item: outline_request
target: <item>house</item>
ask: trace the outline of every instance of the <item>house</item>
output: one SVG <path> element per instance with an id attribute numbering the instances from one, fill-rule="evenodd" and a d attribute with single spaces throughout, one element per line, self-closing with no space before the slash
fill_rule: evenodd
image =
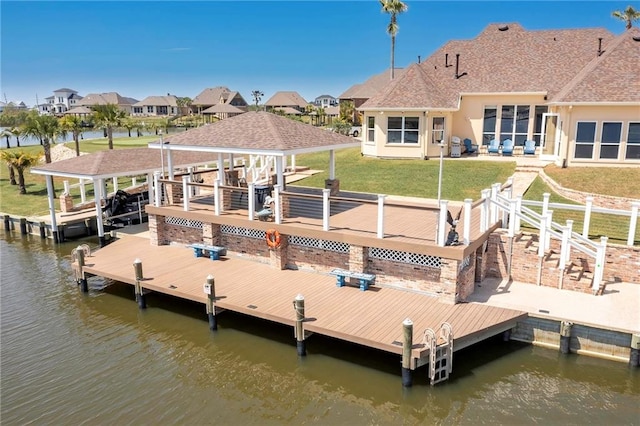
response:
<path id="1" fill-rule="evenodd" d="M 74 90 L 66 88 L 62 88 L 53 91 L 53 95 L 45 98 L 46 103 L 38 105 L 38 112 L 42 115 L 46 115 L 50 114 L 59 115 L 77 106 L 79 101 L 83 99 L 83 97 L 78 95 L 78 92 Z"/>
<path id="2" fill-rule="evenodd" d="M 336 106 L 338 105 L 338 99 L 330 95 L 321 95 L 317 97 L 316 97 L 313 103 L 313 105 L 317 107 L 326 108 Z"/>
<path id="3" fill-rule="evenodd" d="M 236 91 L 232 91 L 226 87 L 219 86 L 217 87 L 204 89 L 201 93 L 196 96 L 191 103 L 192 108 L 196 113 L 201 114 L 208 108 L 221 104 L 229 105 L 240 109 L 243 111 L 247 111 L 248 105 L 240 93 Z"/>
<path id="4" fill-rule="evenodd" d="M 173 116 L 178 115 L 180 110 L 178 106 L 178 101 L 176 96 L 168 94 L 165 96 L 149 96 L 141 101 L 137 102 L 132 105 L 132 115 L 137 116 Z"/>
<path id="5" fill-rule="evenodd" d="M 133 105 L 138 102 L 136 99 L 122 96 L 116 92 L 108 92 L 106 93 L 95 93 L 89 94 L 76 103 L 79 106 L 93 107 L 99 105 L 115 104 L 122 110 L 128 114 L 131 114 L 133 110 Z"/>
<path id="6" fill-rule="evenodd" d="M 278 91 L 265 102 L 266 111 L 274 111 L 278 110 L 289 111 L 288 114 L 292 114 L 291 110 L 287 110 L 286 108 L 291 108 L 301 113 L 305 111 L 308 104 L 296 91 Z"/>
<path id="7" fill-rule="evenodd" d="M 447 155 L 452 136 L 470 139 L 484 147 L 493 139 L 500 141 L 511 139 L 516 145 L 515 154 L 526 140 L 535 140 L 539 157 L 554 161 L 559 165 L 640 165 L 640 81 L 637 70 L 640 59 L 640 30 L 632 28 L 617 36 L 602 28 L 528 31 L 515 22 L 507 25 L 490 24 L 476 39 L 449 41 L 421 64 L 414 64 L 357 108 L 363 113 L 365 128 L 362 150 L 363 155 L 394 158 L 427 158 L 440 155 L 440 141 L 444 142 Z"/>
<path id="8" fill-rule="evenodd" d="M 388 69 L 383 72 L 373 76 L 368 79 L 363 83 L 356 84 L 352 86 L 339 96 L 339 104 L 350 104 L 349 109 L 353 108 L 352 117 L 352 123 L 355 125 L 361 125 L 362 121 L 360 115 L 357 110 L 365 102 L 385 87 L 390 81 L 390 74 Z M 405 70 L 402 68 L 395 68 L 395 80 L 402 76 Z"/>
<path id="9" fill-rule="evenodd" d="M 28 109 L 26 104 L 22 101 L 14 102 L 13 101 L 5 102 L 0 101 L 0 113 L 4 111 L 6 107 L 8 109 L 24 110 Z"/>

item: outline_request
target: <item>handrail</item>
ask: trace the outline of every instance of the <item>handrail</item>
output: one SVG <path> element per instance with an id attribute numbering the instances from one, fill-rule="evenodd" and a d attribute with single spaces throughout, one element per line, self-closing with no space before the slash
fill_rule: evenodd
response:
<path id="1" fill-rule="evenodd" d="M 632 211 L 630 210 L 610 209 L 598 207 L 591 207 L 591 213 L 600 213 L 617 215 L 624 216 L 632 216 Z M 585 211 L 586 207 L 582 205 L 577 205 L 558 203 L 548 203 L 547 205 L 549 208 L 558 209 L 578 211 Z M 522 199 L 522 204 L 531 206 L 540 207 L 544 206 L 544 202 L 527 200 Z"/>

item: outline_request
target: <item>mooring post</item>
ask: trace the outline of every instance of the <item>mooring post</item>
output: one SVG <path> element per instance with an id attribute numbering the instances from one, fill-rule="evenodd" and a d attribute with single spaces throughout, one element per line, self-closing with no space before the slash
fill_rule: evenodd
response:
<path id="1" fill-rule="evenodd" d="M 631 339 L 631 347 L 629 363 L 631 367 L 640 367 L 640 334 L 632 334 Z"/>
<path id="2" fill-rule="evenodd" d="M 511 337 L 511 329 L 510 329 L 503 331 L 502 336 L 503 342 L 507 342 L 510 341 Z"/>
<path id="3" fill-rule="evenodd" d="M 403 343 L 402 366 L 402 385 L 405 387 L 412 387 L 411 357 L 413 341 L 413 322 L 407 317 L 403 322 Z"/>
<path id="4" fill-rule="evenodd" d="M 47 238 L 46 237 L 46 226 L 45 222 L 40 222 L 39 225 L 39 229 L 40 237 L 43 239 Z"/>
<path id="5" fill-rule="evenodd" d="M 203 291 L 208 297 L 206 305 L 206 311 L 208 316 L 209 326 L 210 330 L 217 330 L 217 321 L 215 313 L 215 281 L 213 276 L 210 273 L 206 278 L 206 282 L 203 286 Z"/>
<path id="6" fill-rule="evenodd" d="M 306 347 L 304 333 L 304 324 L 305 314 L 304 299 L 303 295 L 299 294 L 294 298 L 294 307 L 296 314 L 295 336 L 297 343 L 297 350 L 298 356 L 306 356 Z"/>
<path id="7" fill-rule="evenodd" d="M 563 354 L 570 354 L 570 344 L 571 334 L 573 323 L 566 321 L 562 321 L 560 328 L 560 352 Z"/>
<path id="8" fill-rule="evenodd" d="M 141 286 L 141 281 L 143 278 L 142 262 L 140 259 L 136 258 L 133 263 L 135 274 L 135 293 L 137 302 L 140 309 L 146 309 L 146 302 L 142 287 Z"/>
<path id="9" fill-rule="evenodd" d="M 26 235 L 27 233 L 27 227 L 26 218 L 20 218 L 20 231 L 22 235 Z"/>
<path id="10" fill-rule="evenodd" d="M 10 232 L 11 228 L 11 223 L 10 216 L 8 215 L 4 215 L 4 228 L 5 232 Z"/>
<path id="11" fill-rule="evenodd" d="M 88 284 L 84 272 L 85 261 L 83 248 L 79 245 L 75 250 L 77 256 L 77 260 L 79 273 L 79 278 L 77 283 L 80 285 L 80 288 L 83 293 L 88 293 Z"/>

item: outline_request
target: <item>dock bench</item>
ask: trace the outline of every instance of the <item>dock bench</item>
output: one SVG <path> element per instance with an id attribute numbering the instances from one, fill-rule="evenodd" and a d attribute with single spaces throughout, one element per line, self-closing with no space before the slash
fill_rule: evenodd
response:
<path id="1" fill-rule="evenodd" d="M 329 274 L 337 277 L 337 286 L 341 287 L 345 285 L 345 278 L 354 278 L 358 280 L 360 285 L 360 291 L 366 291 L 375 279 L 375 275 L 371 274 L 355 272 L 350 271 L 341 269 L 333 269 Z"/>
<path id="2" fill-rule="evenodd" d="M 226 248 L 224 247 L 202 244 L 191 244 L 187 247 L 194 249 L 194 257 L 202 257 L 207 251 L 211 260 L 219 260 L 220 256 L 226 256 Z"/>

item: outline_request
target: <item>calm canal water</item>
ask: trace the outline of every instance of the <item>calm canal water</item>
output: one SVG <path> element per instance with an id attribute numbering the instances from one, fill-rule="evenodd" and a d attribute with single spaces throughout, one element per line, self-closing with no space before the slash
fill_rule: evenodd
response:
<path id="1" fill-rule="evenodd" d="M 317 336 L 308 339 L 308 357 L 298 359 L 292 329 L 228 313 L 219 315 L 219 331 L 210 333 L 203 306 L 151 294 L 146 312 L 138 310 L 131 287 L 117 284 L 104 288 L 104 282 L 93 278 L 88 296 L 80 293 L 72 278 L 69 255 L 76 242 L 57 246 L 38 237 L 0 234 L 1 284 L 0 396 L 2 425 L 53 424 L 93 425 L 154 424 L 263 424 L 390 425 L 475 424 L 639 424 L 640 372 L 623 364 L 579 356 L 561 356 L 555 351 L 511 342 L 491 341 L 455 354 L 452 379 L 441 386 L 429 387 L 424 369 L 414 376 L 414 388 L 402 389 L 399 358 Z"/>

